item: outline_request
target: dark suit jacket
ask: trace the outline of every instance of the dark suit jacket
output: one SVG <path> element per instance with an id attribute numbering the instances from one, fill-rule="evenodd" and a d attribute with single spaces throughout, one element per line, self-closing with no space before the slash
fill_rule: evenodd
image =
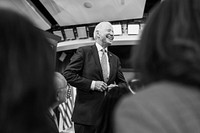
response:
<path id="1" fill-rule="evenodd" d="M 103 81 L 102 69 L 101 68 L 99 57 L 97 49 L 95 45 L 91 45 L 93 46 L 89 46 L 78 48 L 76 52 L 73 56 L 65 71 L 64 70 L 64 75 L 67 81 L 73 86 L 77 88 L 77 94 L 76 98 L 74 111 L 72 116 L 72 120 L 77 123 L 88 125 L 95 125 L 98 116 L 97 115 L 97 111 L 98 111 L 104 97 L 104 92 L 96 91 L 91 90 L 91 86 L 92 80 L 96 80 Z M 116 83 L 120 86 L 127 86 L 126 80 L 125 79 L 121 70 L 121 66 L 119 58 L 117 56 L 110 52 L 108 52 L 108 55 L 110 67 L 110 74 L 109 79 L 107 83 L 108 85 Z"/>
<path id="2" fill-rule="evenodd" d="M 50 133 L 59 133 L 59 131 L 57 127 L 53 117 L 49 111 L 48 110 L 46 116 L 47 120 Z"/>

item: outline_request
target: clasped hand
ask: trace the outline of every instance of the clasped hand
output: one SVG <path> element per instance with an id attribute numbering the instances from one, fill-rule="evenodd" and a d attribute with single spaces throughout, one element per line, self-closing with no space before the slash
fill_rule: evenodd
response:
<path id="1" fill-rule="evenodd" d="M 95 84 L 95 90 L 101 91 L 102 92 L 106 90 L 108 90 L 108 91 L 112 89 L 113 87 L 117 87 L 119 85 L 114 84 L 110 84 L 108 87 L 107 83 L 106 83 L 102 81 L 96 81 Z"/>

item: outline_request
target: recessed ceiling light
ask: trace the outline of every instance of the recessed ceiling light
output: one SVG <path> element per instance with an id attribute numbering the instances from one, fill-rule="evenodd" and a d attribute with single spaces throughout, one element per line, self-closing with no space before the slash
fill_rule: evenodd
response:
<path id="1" fill-rule="evenodd" d="M 92 8 L 92 4 L 89 2 L 84 2 L 84 4 L 83 4 L 85 8 Z"/>

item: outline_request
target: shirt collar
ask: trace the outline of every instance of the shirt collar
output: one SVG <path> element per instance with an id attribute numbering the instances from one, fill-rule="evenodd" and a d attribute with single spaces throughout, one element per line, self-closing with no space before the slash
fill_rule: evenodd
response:
<path id="1" fill-rule="evenodd" d="M 103 48 L 100 44 L 96 43 L 95 44 L 97 48 L 98 52 L 102 50 Z M 108 51 L 106 47 L 105 49 L 107 51 Z"/>
<path id="2" fill-rule="evenodd" d="M 54 112 L 52 108 L 50 106 L 49 111 L 53 117 L 54 113 Z"/>

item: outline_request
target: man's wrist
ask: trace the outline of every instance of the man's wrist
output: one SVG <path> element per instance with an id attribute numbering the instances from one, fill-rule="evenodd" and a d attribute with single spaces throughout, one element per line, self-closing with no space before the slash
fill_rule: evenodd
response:
<path id="1" fill-rule="evenodd" d="M 95 88 L 95 81 L 92 81 L 91 85 L 90 89 L 91 87 L 91 90 L 94 90 Z"/>

